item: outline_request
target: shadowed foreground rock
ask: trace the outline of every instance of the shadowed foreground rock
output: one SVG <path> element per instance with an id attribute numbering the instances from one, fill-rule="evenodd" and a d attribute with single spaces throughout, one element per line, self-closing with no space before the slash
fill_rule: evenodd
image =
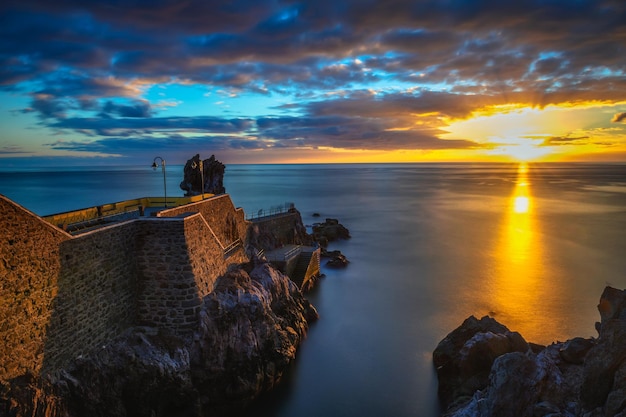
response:
<path id="1" fill-rule="evenodd" d="M 204 298 L 199 327 L 192 334 L 183 336 L 163 332 L 155 328 L 137 327 L 88 356 L 76 359 L 72 365 L 46 378 L 38 379 L 28 375 L 0 386 L 0 416 L 72 417 L 103 416 L 173 417 L 178 416 L 223 416 L 242 408 L 261 393 L 272 388 L 280 379 L 288 364 L 294 359 L 298 346 L 305 336 L 310 322 L 317 319 L 317 312 L 288 278 L 264 262 L 254 267 L 234 269 L 217 281 L 214 291 Z"/>
<path id="2" fill-rule="evenodd" d="M 472 316 L 440 342 L 432 355 L 439 379 L 439 394 L 446 417 L 492 417 L 499 416 L 540 417 L 544 416 L 557 417 L 626 417 L 626 292 L 606 286 L 598 306 L 602 322 L 595 324 L 599 334 L 597 339 L 576 338 L 545 347 L 526 343 L 520 335 L 510 331 L 492 318 L 486 317 L 479 320 Z"/>

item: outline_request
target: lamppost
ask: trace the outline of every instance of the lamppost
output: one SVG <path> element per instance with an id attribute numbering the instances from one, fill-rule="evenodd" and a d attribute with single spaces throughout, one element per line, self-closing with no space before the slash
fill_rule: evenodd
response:
<path id="1" fill-rule="evenodd" d="M 191 166 L 193 169 L 198 168 L 199 168 L 201 176 L 201 185 L 202 199 L 204 199 L 204 182 L 203 165 L 203 161 L 200 159 L 198 164 L 194 163 L 196 162 L 194 161 Z"/>
<path id="2" fill-rule="evenodd" d="M 156 162 L 158 158 L 161 161 L 160 166 L 162 167 L 163 177 L 164 186 L 164 190 L 165 208 L 167 208 L 167 202 L 166 181 L 166 164 L 164 159 L 159 156 L 157 156 L 156 158 L 155 156 L 153 163 L 151 166 L 156 172 L 156 168 L 160 165 Z"/>

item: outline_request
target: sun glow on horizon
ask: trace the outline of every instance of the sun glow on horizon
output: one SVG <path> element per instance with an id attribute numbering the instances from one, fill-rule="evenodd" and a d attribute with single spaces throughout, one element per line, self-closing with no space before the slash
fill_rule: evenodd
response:
<path id="1" fill-rule="evenodd" d="M 520 162 L 533 161 L 552 161 L 585 159 L 585 155 L 595 154 L 598 158 L 614 154 L 617 161 L 626 150 L 624 130 L 616 126 L 610 129 L 606 125 L 611 115 L 621 110 L 620 103 L 585 102 L 572 104 L 554 105 L 539 108 L 526 105 L 492 106 L 476 112 L 466 119 L 451 120 L 445 129 L 447 133 L 439 137 L 443 139 L 462 139 L 475 141 L 486 148 L 483 152 L 488 155 Z"/>

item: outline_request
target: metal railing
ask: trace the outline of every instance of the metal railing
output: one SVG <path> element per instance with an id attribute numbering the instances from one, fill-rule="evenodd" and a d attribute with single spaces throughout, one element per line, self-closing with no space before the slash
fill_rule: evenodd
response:
<path id="1" fill-rule="evenodd" d="M 270 207 L 269 209 L 261 209 L 254 213 L 246 214 L 246 220 L 252 220 L 281 214 L 286 213 L 290 210 L 295 208 L 294 202 L 285 202 L 284 204 Z"/>
<path id="2" fill-rule="evenodd" d="M 237 239 L 231 243 L 223 249 L 224 258 L 228 258 L 233 253 L 242 245 L 241 239 Z"/>
<path id="3" fill-rule="evenodd" d="M 302 250 L 302 246 L 298 245 L 284 252 L 280 252 L 266 253 L 265 255 L 268 260 L 273 261 L 287 261 L 299 255 Z"/>
<path id="4" fill-rule="evenodd" d="M 140 198 L 105 204 L 97 206 L 66 212 L 45 216 L 42 218 L 53 225 L 66 228 L 78 223 L 79 228 L 81 223 L 89 224 L 87 223 L 98 222 L 104 219 L 110 219 L 114 217 L 121 216 L 119 220 L 123 220 L 124 215 L 130 216 L 132 212 L 137 217 L 142 214 L 144 209 L 165 207 L 165 200 L 161 197 L 144 197 Z M 195 196 L 191 197 L 171 197 L 167 198 L 167 206 L 174 207 L 202 200 L 201 196 Z"/>

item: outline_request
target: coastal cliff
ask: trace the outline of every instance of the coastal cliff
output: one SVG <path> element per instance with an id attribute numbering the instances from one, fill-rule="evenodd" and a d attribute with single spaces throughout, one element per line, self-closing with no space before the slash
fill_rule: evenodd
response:
<path id="1" fill-rule="evenodd" d="M 527 342 L 519 333 L 513 332 L 490 317 L 476 318 L 472 316 L 440 342 L 432 355 L 439 381 L 439 394 L 445 417 L 480 417 L 503 416 L 536 417 L 546 416 L 555 417 L 626 417 L 626 291 L 606 287 L 597 306 L 602 320 L 596 324 L 598 338 L 585 339 L 580 337 L 546 346 L 542 346 Z"/>
<path id="2" fill-rule="evenodd" d="M 317 318 L 317 311 L 305 298 L 293 282 L 270 265 L 257 261 L 230 270 L 216 282 L 215 289 L 202 300 L 199 323 L 190 333 L 179 334 L 152 327 L 132 327 L 119 337 L 87 355 L 77 358 L 66 367 L 42 378 L 29 374 L 0 385 L 0 416 L 27 417 L 136 416 L 140 417 L 205 416 L 221 416 L 239 410 L 264 391 L 271 389 L 280 379 L 287 366 L 295 357 L 296 350 L 306 335 L 309 323 Z"/>

